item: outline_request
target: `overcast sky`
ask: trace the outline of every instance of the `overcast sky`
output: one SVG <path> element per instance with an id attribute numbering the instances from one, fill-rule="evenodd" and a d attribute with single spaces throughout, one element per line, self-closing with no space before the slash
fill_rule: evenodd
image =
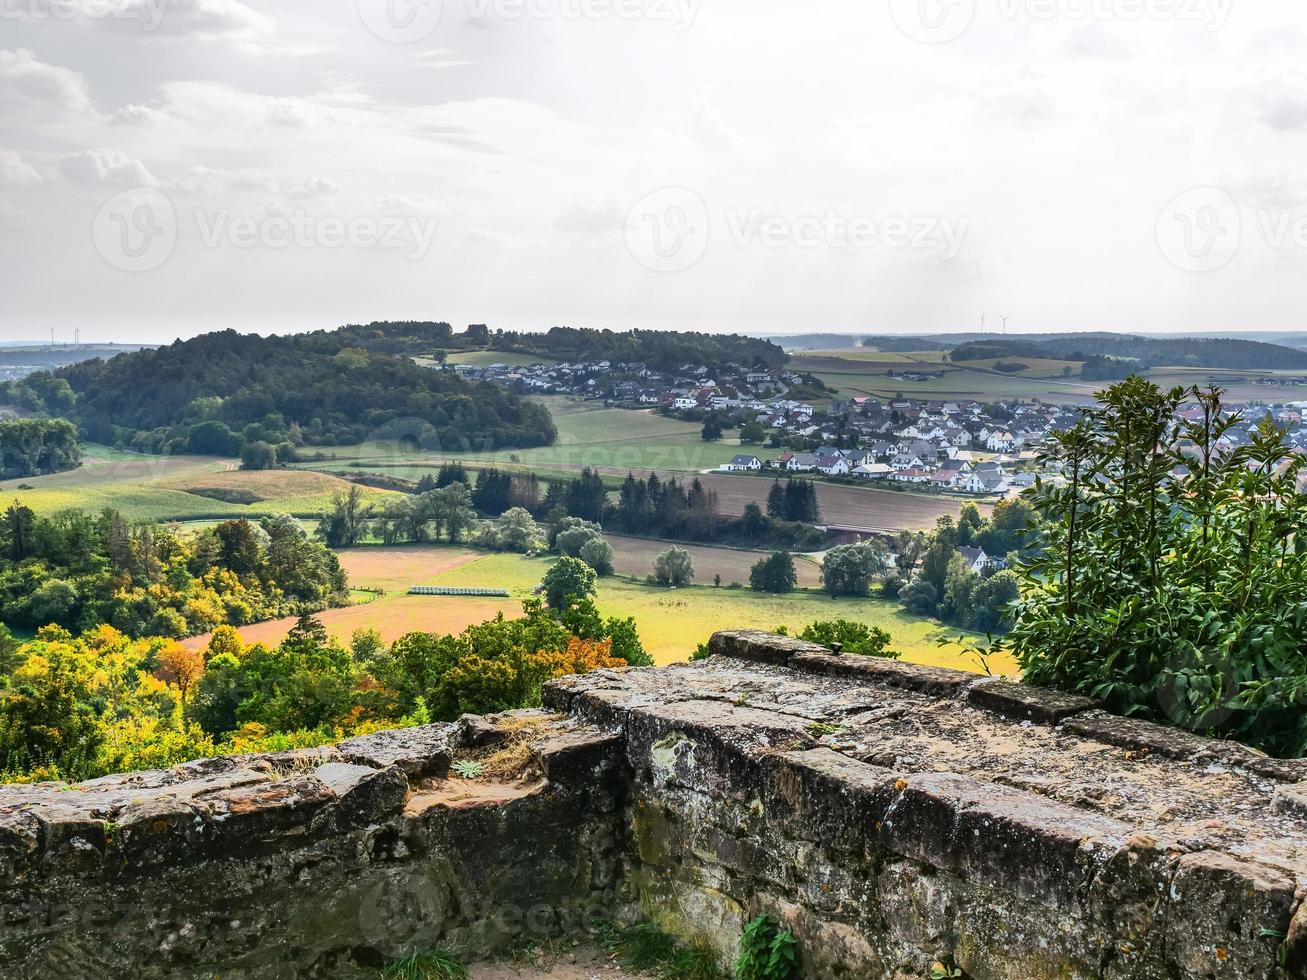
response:
<path id="1" fill-rule="evenodd" d="M 1307 15 L 1299 0 L 444 0 L 282 0 L 0 0 L 0 339 L 47 337 L 160 341 L 217 328 L 287 332 L 376 319 L 436 319 L 526 330 L 562 325 L 761 331 L 966 331 L 1011 315 L 1010 329 L 1228 330 L 1307 329 Z"/>

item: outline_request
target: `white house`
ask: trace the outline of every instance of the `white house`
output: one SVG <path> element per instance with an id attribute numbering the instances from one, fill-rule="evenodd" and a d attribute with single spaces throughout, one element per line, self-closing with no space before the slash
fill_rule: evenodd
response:
<path id="1" fill-rule="evenodd" d="M 823 474 L 829 476 L 837 476 L 848 475 L 850 471 L 848 461 L 840 455 L 833 457 L 822 457 L 816 466 L 817 470 Z"/>
<path id="2" fill-rule="evenodd" d="M 895 472 L 888 464 L 880 463 L 865 463 L 856 467 L 851 473 L 854 477 L 866 479 L 885 479 Z"/>
<path id="3" fill-rule="evenodd" d="M 762 469 L 762 461 L 757 456 L 749 455 L 736 455 L 728 463 L 721 465 L 721 470 L 727 472 L 755 472 Z"/>
<path id="4" fill-rule="evenodd" d="M 985 445 L 988 450 L 992 452 L 1011 452 L 1015 446 L 1015 439 L 1011 432 L 1004 430 L 999 430 L 991 434 L 986 441 Z"/>

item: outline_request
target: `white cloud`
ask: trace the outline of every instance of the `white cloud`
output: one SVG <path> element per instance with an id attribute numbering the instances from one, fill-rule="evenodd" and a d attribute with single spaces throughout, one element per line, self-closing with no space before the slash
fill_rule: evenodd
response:
<path id="1" fill-rule="evenodd" d="M 21 49 L 16 51 L 0 50 L 0 100 L 13 107 L 41 111 L 65 111 L 80 112 L 90 109 L 91 101 L 85 78 L 77 72 L 38 61 L 31 51 Z"/>
<path id="2" fill-rule="evenodd" d="M 1247 87 L 1246 94 L 1258 117 L 1269 126 L 1277 130 L 1299 130 L 1307 128 L 1307 75 L 1300 71 L 1280 71 L 1265 73 Z"/>
<path id="3" fill-rule="evenodd" d="M 288 198 L 295 199 L 307 199 L 331 195 L 340 191 L 341 187 L 333 181 L 319 175 L 313 175 L 305 180 L 291 187 L 286 192 Z"/>
<path id="4" fill-rule="evenodd" d="M 29 188 L 41 184 L 42 179 L 36 170 L 22 159 L 17 152 L 0 150 L 0 187 L 9 188 Z"/>
<path id="5" fill-rule="evenodd" d="M 125 187 L 155 187 L 159 183 L 141 161 L 115 150 L 107 149 L 90 149 L 66 155 L 59 160 L 58 171 L 70 183 L 85 185 L 111 185 Z"/>

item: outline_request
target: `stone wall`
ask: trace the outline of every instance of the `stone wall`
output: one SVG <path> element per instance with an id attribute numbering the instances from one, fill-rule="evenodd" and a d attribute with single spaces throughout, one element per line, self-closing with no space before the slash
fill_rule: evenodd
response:
<path id="1" fill-rule="evenodd" d="M 728 963 L 745 922 L 762 911 L 775 915 L 800 938 L 807 978 L 922 978 L 939 958 L 978 978 L 1244 978 L 1307 977 L 1307 763 L 1271 760 L 1244 747 L 1106 715 L 1088 701 L 973 675 L 831 653 L 791 639 L 743 632 L 717 634 L 709 661 L 658 670 L 603 671 L 549 685 L 543 710 L 372 736 L 330 750 L 199 763 L 81 785 L 1 788 L 0 976 L 363 976 L 390 956 L 435 945 L 491 952 L 528 938 L 582 931 L 592 916 L 646 917 L 689 941 L 708 943 Z M 515 759 L 511 776 L 445 779 L 452 758 Z"/>

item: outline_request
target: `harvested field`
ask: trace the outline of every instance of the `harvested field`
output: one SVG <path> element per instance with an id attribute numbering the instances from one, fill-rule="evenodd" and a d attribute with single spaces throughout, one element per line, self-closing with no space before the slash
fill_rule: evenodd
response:
<path id="1" fill-rule="evenodd" d="M 939 516 L 958 517 L 963 503 L 957 499 L 816 482 L 823 522 L 860 527 L 915 530 L 932 528 Z M 709 474 L 699 477 L 703 484 L 718 493 L 719 509 L 723 514 L 740 515 L 750 501 L 765 505 L 771 481 L 758 477 Z M 988 513 L 991 507 L 981 504 L 982 513 Z"/>

